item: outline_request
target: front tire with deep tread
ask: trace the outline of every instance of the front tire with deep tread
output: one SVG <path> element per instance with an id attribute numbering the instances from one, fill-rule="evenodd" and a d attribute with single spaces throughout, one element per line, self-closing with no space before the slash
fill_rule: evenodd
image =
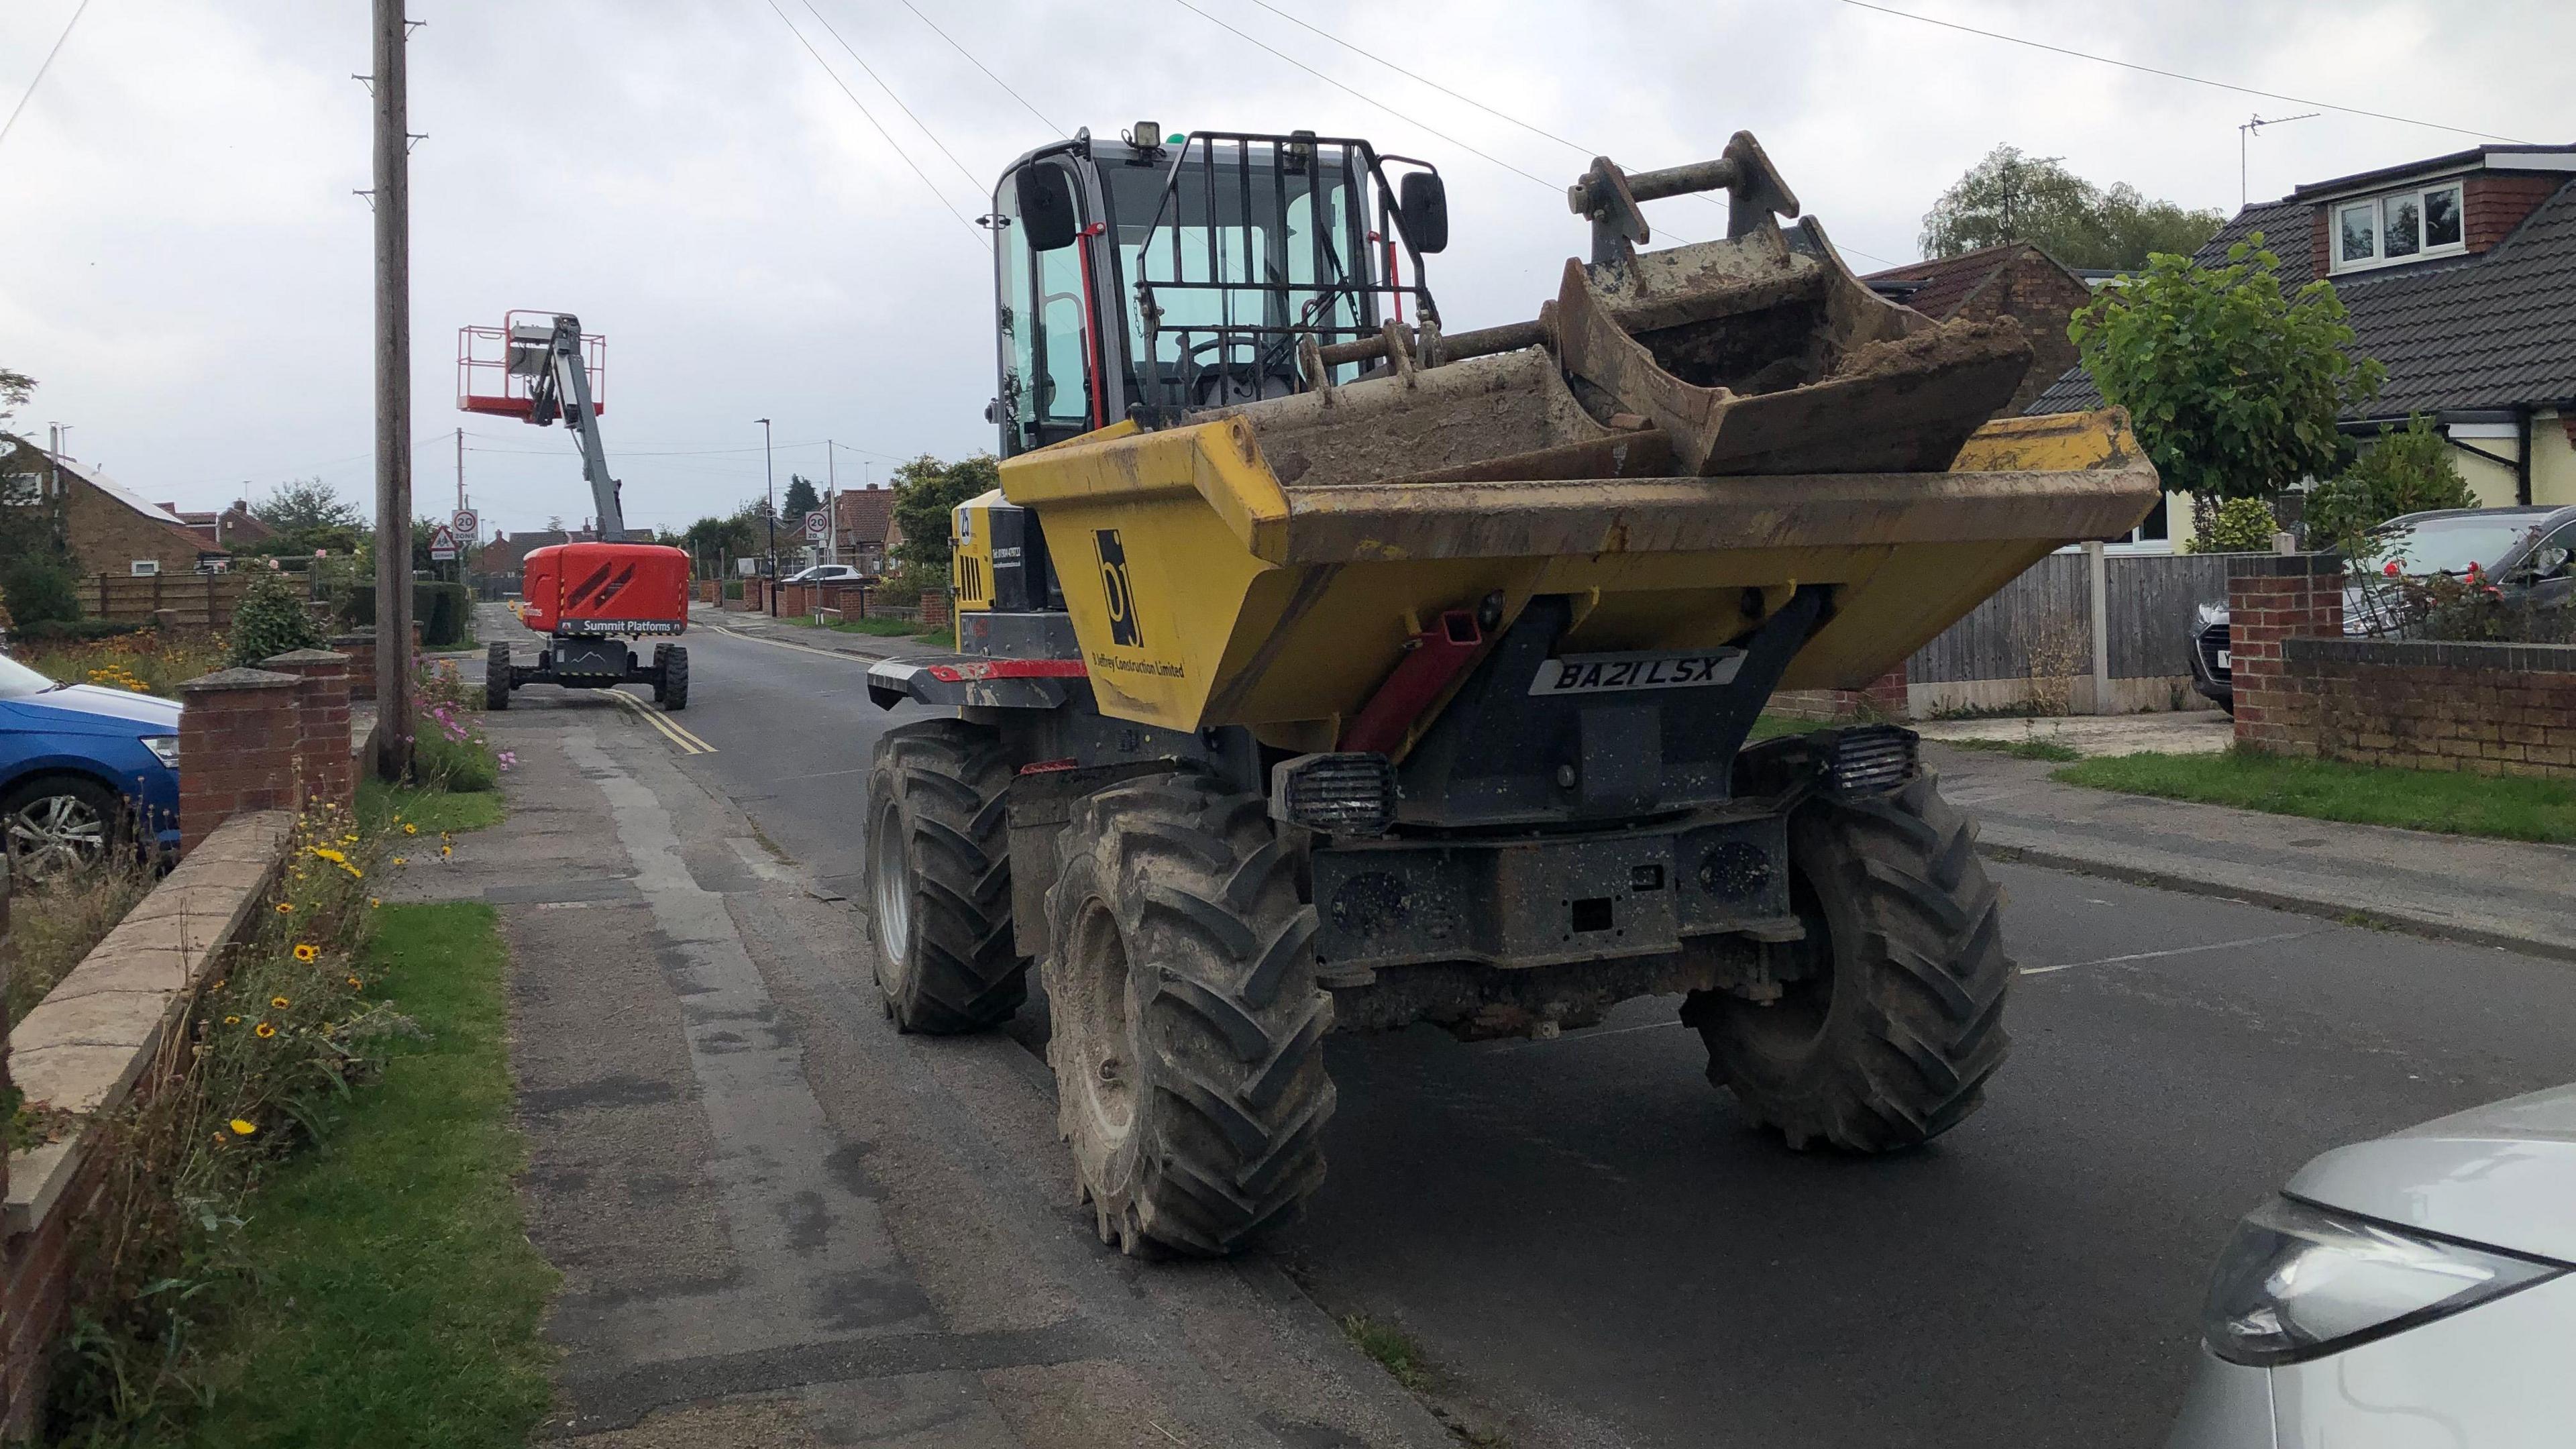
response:
<path id="1" fill-rule="evenodd" d="M 512 668 L 510 648 L 506 642 L 494 641 L 487 646 L 485 703 L 488 710 L 507 710 L 512 684 Z"/>
<path id="2" fill-rule="evenodd" d="M 1051 947 L 1041 966 L 1051 1011 L 1050 1060 L 1058 1078 L 1060 1123 L 1102 1238 L 1130 1253 L 1226 1256 L 1292 1217 L 1325 1176 L 1320 1134 L 1336 1102 L 1319 1043 L 1333 1021 L 1333 999 L 1314 982 L 1315 911 L 1300 900 L 1293 855 L 1269 822 L 1262 796 L 1231 793 L 1207 777 L 1183 774 L 1115 785 L 1079 802 L 1061 838 L 1062 871 L 1047 897 Z"/>
<path id="3" fill-rule="evenodd" d="M 668 711 L 682 711 L 687 707 L 689 694 L 689 660 L 685 646 L 663 646 L 667 653 L 657 650 L 662 655 L 659 672 L 660 676 L 656 689 L 657 698 Z"/>
<path id="4" fill-rule="evenodd" d="M 1762 1005 L 1717 991 L 1692 992 L 1682 1011 L 1711 1049 L 1710 1080 L 1731 1090 L 1751 1118 L 1778 1130 L 1793 1149 L 1819 1141 L 1849 1150 L 1877 1153 L 1919 1145 L 1957 1125 L 1982 1105 L 1984 1085 L 2006 1057 L 2009 1042 L 2000 1020 L 2012 969 L 1999 937 L 1997 893 L 1975 852 L 1973 825 L 1939 796 L 1934 778 L 1925 775 L 1887 795 L 1849 803 L 1820 798 L 1801 806 L 1789 825 L 1793 900 L 1809 925 L 1809 975 L 1788 983 L 1780 1000 Z"/>
<path id="5" fill-rule="evenodd" d="M 879 740 L 869 779 L 868 877 L 877 937 L 876 976 L 887 1012 L 903 1030 L 950 1035 L 988 1028 L 1010 1018 L 1026 998 L 1026 962 L 1014 945 L 1005 793 L 1014 774 L 993 730 L 945 717 L 889 729 Z"/>

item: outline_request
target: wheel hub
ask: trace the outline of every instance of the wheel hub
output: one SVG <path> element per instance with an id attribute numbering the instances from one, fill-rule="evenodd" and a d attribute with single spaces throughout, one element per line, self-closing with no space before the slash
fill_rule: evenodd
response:
<path id="1" fill-rule="evenodd" d="M 21 808 L 8 822 L 9 849 L 22 871 L 33 877 L 45 877 L 61 873 L 97 859 L 106 845 L 106 822 L 92 806 L 69 794 L 44 797 Z"/>
<path id="2" fill-rule="evenodd" d="M 867 843 L 872 899 L 879 947 L 890 975 L 899 976 L 908 968 L 908 949 L 911 932 L 911 892 L 900 803 L 890 798 L 877 805 Z"/>

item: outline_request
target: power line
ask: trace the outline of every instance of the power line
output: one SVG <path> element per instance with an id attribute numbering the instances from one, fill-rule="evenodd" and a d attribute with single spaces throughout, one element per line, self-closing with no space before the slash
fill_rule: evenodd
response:
<path id="1" fill-rule="evenodd" d="M 1888 7 L 1865 0 L 1840 0 L 1853 7 L 2102 64 L 2219 89 L 2297 104 L 2310 105 L 2346 114 L 2401 123 L 2515 144 L 2530 144 L 2496 133 L 2368 110 L 2262 90 L 2084 52 Z"/>
<path id="2" fill-rule="evenodd" d="M 920 117 L 909 108 L 858 54 L 814 5 L 811 0 L 801 0 L 808 10 L 862 70 L 932 142 L 968 180 L 970 185 L 980 189 L 983 181 L 953 154 Z"/>
<path id="3" fill-rule="evenodd" d="M 908 0 L 901 0 L 905 7 L 993 81 L 1041 122 L 1051 134 L 1062 135 L 1063 131 L 1024 97 L 928 17 Z"/>
<path id="4" fill-rule="evenodd" d="M 935 184 L 841 79 L 774 0 L 765 0 L 808 53 L 869 123 L 951 214 L 975 232 L 980 241 L 989 247 L 991 243 L 982 230 L 955 208 Z"/>
<path id="5" fill-rule="evenodd" d="M 1449 144 L 1553 191 L 1561 192 L 1563 188 L 1449 135 L 1305 64 L 1198 7 L 1189 0 L 1173 0 L 1181 7 L 1310 75 Z"/>
<path id="6" fill-rule="evenodd" d="M 27 89 L 5 122 L 0 122 L 0 141 L 4 141 L 31 100 L 53 62 L 87 8 L 89 0 L 81 0 L 71 18 L 37 70 Z"/>
<path id="7" fill-rule="evenodd" d="M 1417 72 L 1385 59 L 1264 0 L 1252 0 L 1257 6 L 1369 61 L 1524 130 L 1588 157 L 1605 154 L 1598 148 L 1585 146 L 1493 107 Z M 1897 263 L 1837 241 L 1837 248 L 1892 267 Z M 1713 206 L 1725 204 L 1704 193 L 1693 193 L 1694 199 Z M 1688 240 L 1675 234 L 1674 241 Z"/>

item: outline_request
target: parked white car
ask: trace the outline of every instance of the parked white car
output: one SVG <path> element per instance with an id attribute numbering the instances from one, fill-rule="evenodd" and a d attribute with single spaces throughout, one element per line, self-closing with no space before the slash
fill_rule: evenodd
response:
<path id="1" fill-rule="evenodd" d="M 802 584 L 844 582 L 855 583 L 873 579 L 855 566 L 837 564 L 823 564 L 809 567 L 786 578 L 783 583 Z"/>
<path id="2" fill-rule="evenodd" d="M 2576 1443 L 2576 1437 L 2576 1154 L 2576 1087 L 2568 1085 L 2457 1114 L 2383 1138 L 2329 1151 L 2306 1165 L 2277 1197 L 2243 1219 L 2213 1274 L 2204 1317 L 2203 1357 L 2167 1449 L 2281 1449 L 2353 1445 L 2381 1449 L 2518 1449 Z"/>

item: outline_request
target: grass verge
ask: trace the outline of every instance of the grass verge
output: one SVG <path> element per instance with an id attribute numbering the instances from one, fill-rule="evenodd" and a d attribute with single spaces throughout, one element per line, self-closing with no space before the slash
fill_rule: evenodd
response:
<path id="1" fill-rule="evenodd" d="M 889 638 L 908 638 L 946 634 L 951 627 L 943 624 L 926 626 L 910 621 L 888 618 L 867 618 L 818 624 L 809 616 L 793 616 L 788 621 L 804 627 Z"/>
<path id="2" fill-rule="evenodd" d="M 461 903 L 384 907 L 360 968 L 422 1031 L 387 1048 L 380 1081 L 353 1094 L 342 1121 L 317 1147 L 282 1166 L 247 1203 L 239 1249 L 259 1290 L 227 1318 L 208 1349 L 211 1408 L 189 1441 L 212 1449 L 249 1444 L 522 1445 L 549 1405 L 548 1350 L 538 1324 L 557 1275 L 527 1242 L 511 1179 L 524 1162 L 525 1142 L 511 1125 L 502 947 L 489 906 Z"/>
<path id="3" fill-rule="evenodd" d="M 358 818 L 363 829 L 380 830 L 399 822 L 413 824 L 423 833 L 454 833 L 484 829 L 502 821 L 506 808 L 503 794 L 497 789 L 457 792 L 432 787 L 392 785 L 371 777 L 360 782 L 358 794 Z"/>
<path id="4" fill-rule="evenodd" d="M 2576 786 L 2561 781 L 2408 770 L 2305 759 L 2238 750 L 2215 754 L 2146 753 L 2089 759 L 2052 772 L 2052 778 L 2065 783 L 2324 820 L 2548 843 L 2576 843 Z"/>
<path id="5" fill-rule="evenodd" d="M 1391 1323 L 1365 1315 L 1353 1314 L 1341 1319 L 1341 1327 L 1351 1342 L 1409 1390 L 1420 1391 L 1429 1386 L 1429 1370 L 1419 1345 L 1401 1329 Z"/>

